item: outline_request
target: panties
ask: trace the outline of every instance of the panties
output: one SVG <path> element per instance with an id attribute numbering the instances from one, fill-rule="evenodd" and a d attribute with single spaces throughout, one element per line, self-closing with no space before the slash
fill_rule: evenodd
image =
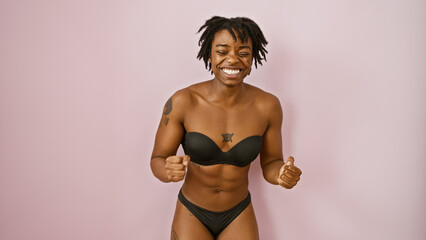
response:
<path id="1" fill-rule="evenodd" d="M 251 202 L 251 197 L 249 192 L 247 197 L 235 206 L 228 210 L 220 212 L 216 212 L 205 209 L 198 206 L 194 204 L 189 201 L 183 196 L 182 191 L 180 191 L 178 197 L 181 203 L 195 216 L 196 216 L 211 233 L 215 238 L 237 217 L 246 209 Z"/>

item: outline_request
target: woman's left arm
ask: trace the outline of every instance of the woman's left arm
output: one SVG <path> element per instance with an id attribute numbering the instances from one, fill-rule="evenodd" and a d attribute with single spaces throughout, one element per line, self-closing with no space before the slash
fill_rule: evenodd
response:
<path id="1" fill-rule="evenodd" d="M 263 137 L 263 144 L 260 156 L 260 161 L 264 178 L 271 184 L 280 185 L 288 189 L 290 189 L 294 187 L 300 179 L 302 172 L 299 168 L 294 165 L 294 158 L 290 156 L 284 165 L 282 150 L 282 138 L 281 129 L 283 117 L 282 109 L 279 100 L 274 96 L 270 96 L 264 104 L 265 114 L 268 119 L 268 126 Z"/>

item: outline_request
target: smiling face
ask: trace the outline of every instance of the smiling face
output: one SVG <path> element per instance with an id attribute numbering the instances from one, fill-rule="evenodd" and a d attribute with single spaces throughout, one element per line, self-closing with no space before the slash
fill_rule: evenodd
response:
<path id="1" fill-rule="evenodd" d="M 224 29 L 217 32 L 212 42 L 212 48 L 210 60 L 215 78 L 227 86 L 234 86 L 242 83 L 244 78 L 250 73 L 253 57 L 252 48 L 252 40 L 248 37 L 248 41 L 244 44 L 238 37 L 236 42 L 228 30 Z M 236 32 L 234 32 L 236 36 L 238 36 Z"/>

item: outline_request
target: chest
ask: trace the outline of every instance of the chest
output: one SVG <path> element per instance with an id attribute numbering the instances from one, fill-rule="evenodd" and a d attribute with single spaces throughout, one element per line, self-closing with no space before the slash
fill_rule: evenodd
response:
<path id="1" fill-rule="evenodd" d="M 249 104 L 248 104 L 237 107 L 229 108 L 224 108 L 208 105 L 201 105 L 193 107 L 185 114 L 184 123 L 185 131 L 201 133 L 207 137 L 223 151 L 228 151 L 238 143 L 246 139 L 251 136 L 262 136 L 266 129 L 268 122 L 265 116 L 263 116 L 257 108 Z"/>

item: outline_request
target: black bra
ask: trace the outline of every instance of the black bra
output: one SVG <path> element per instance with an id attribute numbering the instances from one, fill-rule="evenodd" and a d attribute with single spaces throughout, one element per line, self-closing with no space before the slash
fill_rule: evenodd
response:
<path id="1" fill-rule="evenodd" d="M 183 138 L 182 145 L 185 153 L 191 157 L 191 161 L 204 166 L 219 164 L 228 164 L 243 167 L 248 165 L 255 160 L 261 150 L 263 138 L 262 136 L 250 136 L 242 140 L 235 145 L 227 152 L 223 152 L 217 144 L 207 136 L 198 132 L 187 132 Z"/>

